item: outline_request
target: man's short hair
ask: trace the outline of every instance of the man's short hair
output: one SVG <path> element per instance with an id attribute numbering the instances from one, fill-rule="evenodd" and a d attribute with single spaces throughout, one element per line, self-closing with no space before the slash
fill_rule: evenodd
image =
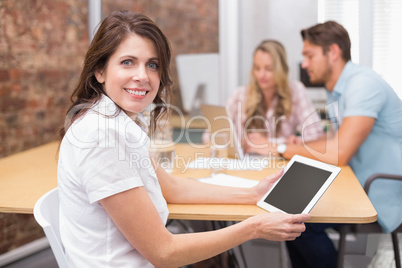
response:
<path id="1" fill-rule="evenodd" d="M 337 44 L 342 51 L 342 58 L 346 61 L 351 60 L 351 42 L 348 33 L 344 27 L 338 23 L 334 21 L 325 21 L 327 22 L 317 24 L 309 28 L 301 30 L 301 34 L 304 41 L 308 41 L 323 48 L 323 52 L 326 53 L 329 49 L 332 44 Z"/>

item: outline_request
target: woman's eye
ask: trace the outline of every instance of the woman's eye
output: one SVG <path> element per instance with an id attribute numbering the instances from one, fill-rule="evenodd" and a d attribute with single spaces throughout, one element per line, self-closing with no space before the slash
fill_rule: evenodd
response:
<path id="1" fill-rule="evenodd" d="M 131 60 L 123 60 L 122 63 L 124 65 L 131 65 Z"/>
<path id="2" fill-rule="evenodd" d="M 154 63 L 149 63 L 148 66 L 149 68 L 157 70 L 155 69 L 158 69 L 159 65 L 158 67 L 158 64 Z"/>

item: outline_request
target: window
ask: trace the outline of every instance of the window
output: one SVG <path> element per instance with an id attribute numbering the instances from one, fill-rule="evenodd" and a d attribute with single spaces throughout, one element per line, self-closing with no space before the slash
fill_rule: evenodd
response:
<path id="1" fill-rule="evenodd" d="M 318 0 L 318 19 L 320 23 L 327 20 L 335 20 L 344 26 L 349 33 L 351 39 L 352 45 L 351 53 L 353 62 L 358 63 L 365 64 L 371 67 L 388 82 L 402 100 L 402 81 L 400 77 L 400 73 L 402 62 L 402 35 L 399 33 L 402 25 L 402 1 L 397 0 Z"/>
<path id="2" fill-rule="evenodd" d="M 378 73 L 392 86 L 402 100 L 402 82 L 400 74 L 402 69 L 402 36 L 401 32 L 402 22 L 402 1 L 398 0 L 375 0 L 373 7 L 373 69 Z"/>
<path id="3" fill-rule="evenodd" d="M 354 63 L 359 63 L 359 0 L 318 0 L 318 22 L 323 22 L 329 20 L 334 20 L 341 24 L 348 31 L 352 46 L 351 47 L 351 56 Z"/>

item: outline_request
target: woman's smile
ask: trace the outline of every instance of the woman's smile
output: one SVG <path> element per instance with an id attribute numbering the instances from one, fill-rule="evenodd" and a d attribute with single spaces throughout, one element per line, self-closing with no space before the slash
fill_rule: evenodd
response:
<path id="1" fill-rule="evenodd" d="M 124 88 L 125 91 L 129 93 L 132 97 L 136 98 L 141 99 L 145 98 L 146 94 L 150 91 L 147 90 L 135 89 Z"/>

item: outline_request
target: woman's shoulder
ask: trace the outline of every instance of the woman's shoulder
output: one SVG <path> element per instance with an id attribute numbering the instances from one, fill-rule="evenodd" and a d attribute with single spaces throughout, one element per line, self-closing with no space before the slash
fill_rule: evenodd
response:
<path id="1" fill-rule="evenodd" d="M 248 86 L 246 86 L 242 85 L 244 86 L 239 86 L 234 92 L 231 96 L 231 99 L 236 99 L 236 100 L 240 99 L 244 99 L 247 95 L 248 90 Z"/>
<path id="2" fill-rule="evenodd" d="M 81 115 L 80 117 L 76 118 L 67 131 L 66 134 L 72 135 L 76 137 L 84 137 L 91 138 L 98 135 L 100 131 L 104 130 L 107 126 L 112 126 L 115 124 L 110 124 L 110 117 L 106 116 L 95 109 L 96 105 L 91 108 Z"/>
<path id="3" fill-rule="evenodd" d="M 248 86 L 243 85 L 238 87 L 237 87 L 233 94 L 234 95 L 241 95 L 246 94 L 248 90 Z"/>
<path id="4" fill-rule="evenodd" d="M 228 99 L 226 103 L 226 108 L 230 110 L 235 106 L 237 107 L 235 104 L 238 102 L 243 102 L 246 100 L 248 93 L 247 95 L 248 87 L 246 86 L 239 86 L 234 92 Z"/>
<path id="5" fill-rule="evenodd" d="M 99 144 L 104 145 L 113 145 L 123 141 L 126 143 L 136 143 L 147 144 L 149 141 L 147 135 L 132 119 L 125 115 L 123 111 L 115 115 L 107 115 L 103 114 L 99 111 L 91 109 L 75 121 L 68 129 L 65 136 L 70 142 L 81 148 L 92 148 L 98 146 Z"/>
<path id="6" fill-rule="evenodd" d="M 302 82 L 297 80 L 293 80 L 289 81 L 289 86 L 291 90 L 292 94 L 294 92 L 306 92 L 306 88 Z"/>
<path id="7" fill-rule="evenodd" d="M 300 98 L 305 98 L 308 96 L 306 87 L 304 85 L 302 82 L 295 80 L 293 80 L 289 82 L 290 91 L 291 91 L 292 100 L 297 102 Z"/>
<path id="8" fill-rule="evenodd" d="M 73 145 L 77 148 L 91 148 L 98 145 L 98 138 L 99 132 L 97 128 L 96 128 L 98 121 L 94 114 L 90 110 L 76 119 L 74 121 L 69 127 L 66 131 L 66 133 L 63 140 L 67 140 Z"/>

